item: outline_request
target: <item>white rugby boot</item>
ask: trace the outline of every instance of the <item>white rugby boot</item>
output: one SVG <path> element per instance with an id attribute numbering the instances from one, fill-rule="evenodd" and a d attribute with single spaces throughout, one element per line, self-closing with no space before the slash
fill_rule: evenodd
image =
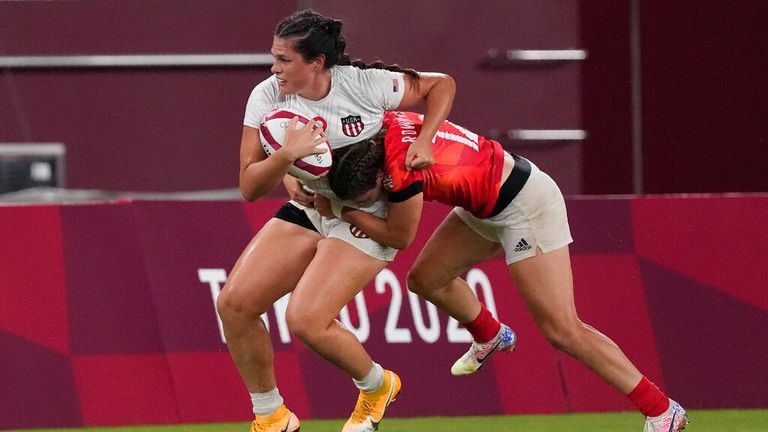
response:
<path id="1" fill-rule="evenodd" d="M 670 405 L 668 409 L 664 413 L 659 416 L 653 417 L 646 417 L 644 432 L 677 432 L 683 430 L 689 422 L 685 409 L 672 399 L 669 399 Z"/>
<path id="2" fill-rule="evenodd" d="M 498 352 L 513 351 L 515 347 L 517 338 L 515 333 L 506 324 L 502 324 L 498 334 L 490 341 L 483 343 L 472 342 L 470 349 L 460 358 L 454 363 L 451 369 L 451 374 L 455 376 L 462 376 L 471 374 L 480 369 L 491 354 Z"/>

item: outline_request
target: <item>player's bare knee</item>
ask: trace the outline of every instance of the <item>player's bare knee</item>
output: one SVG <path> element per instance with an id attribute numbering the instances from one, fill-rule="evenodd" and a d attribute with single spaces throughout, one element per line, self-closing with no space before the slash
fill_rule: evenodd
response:
<path id="1" fill-rule="evenodd" d="M 237 302 L 232 298 L 231 290 L 225 288 L 218 296 L 216 302 L 216 308 L 219 315 L 223 320 L 236 313 L 238 306 Z"/>
<path id="2" fill-rule="evenodd" d="M 558 350 L 569 354 L 573 353 L 578 342 L 578 332 L 571 326 L 559 324 L 545 324 L 540 326 L 541 330 L 547 342 L 554 348 Z"/>
<path id="3" fill-rule="evenodd" d="M 216 302 L 216 309 L 225 327 L 228 326 L 242 324 L 258 319 L 265 309 L 259 307 L 250 299 L 245 298 L 241 295 L 237 294 L 226 285 L 219 295 Z"/>
<path id="4" fill-rule="evenodd" d="M 430 283 L 430 278 L 428 272 L 423 271 L 419 268 L 413 268 L 408 271 L 406 278 L 408 290 L 418 295 L 423 295 L 429 293 L 433 288 Z"/>
<path id="5" fill-rule="evenodd" d="M 292 336 L 299 340 L 304 345 L 311 348 L 321 345 L 326 338 L 328 329 L 333 325 L 334 318 L 326 316 L 325 312 L 309 310 L 304 307 L 289 304 L 285 316 L 287 326 Z"/>
<path id="6" fill-rule="evenodd" d="M 287 327 L 292 335 L 305 344 L 310 341 L 316 329 L 314 326 L 313 320 L 306 310 L 300 310 L 302 309 L 293 307 L 289 304 L 285 315 Z"/>

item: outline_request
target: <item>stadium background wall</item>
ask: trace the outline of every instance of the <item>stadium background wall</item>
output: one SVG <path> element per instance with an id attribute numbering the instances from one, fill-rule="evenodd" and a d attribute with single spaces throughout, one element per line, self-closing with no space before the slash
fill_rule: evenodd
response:
<path id="1" fill-rule="evenodd" d="M 386 4 L 348 0 L 303 0 L 292 2 L 257 0 L 204 1 L 200 0 L 104 0 L 69 2 L 0 2 L 0 56 L 151 54 L 268 53 L 275 24 L 298 7 L 307 6 L 343 19 L 351 54 L 367 60 L 381 59 L 428 71 L 443 71 L 457 78 L 458 92 L 450 119 L 484 136 L 498 136 L 506 147 L 529 157 L 555 178 L 567 195 L 633 193 L 633 135 L 642 138 L 642 193 L 768 192 L 768 170 L 764 169 L 768 97 L 768 55 L 768 5 L 766 1 L 677 0 L 673 2 L 626 0 L 456 0 L 391 0 Z M 254 85 L 270 75 L 268 67 L 198 67 L 194 68 L 27 68 L 5 69 L 0 77 L 0 142 L 61 142 L 67 146 L 67 187 L 129 191 L 187 191 L 235 187 L 241 127 L 246 99 Z M 500 60 L 511 49 L 585 49 L 589 55 L 583 61 L 511 64 Z M 517 141 L 504 138 L 511 129 L 571 129 L 587 131 L 583 141 Z M 632 2 L 639 5 L 637 24 L 640 55 L 633 63 L 630 47 Z M 633 99 L 632 82 L 638 84 L 639 96 Z M 633 78 L 633 64 L 641 70 Z"/>
<path id="2" fill-rule="evenodd" d="M 249 421 L 250 401 L 223 344 L 212 299 L 243 246 L 283 202 L 275 199 L 250 203 L 235 201 L 194 202 L 146 201 L 68 205 L 1 206 L 0 216 L 0 429 L 206 422 Z M 572 249 L 576 296 L 581 317 L 615 339 L 650 378 L 690 408 L 768 407 L 768 338 L 768 286 L 758 270 L 765 265 L 768 228 L 762 221 L 768 212 L 768 195 L 568 199 L 569 215 L 575 240 Z M 449 376 L 450 363 L 467 348 L 460 332 L 441 314 L 434 316 L 424 302 L 413 303 L 404 288 L 405 273 L 427 237 L 448 209 L 429 204 L 415 243 L 380 274 L 341 318 L 353 328 L 377 361 L 401 373 L 406 391 L 391 411 L 392 416 L 439 415 L 476 415 L 631 410 L 626 399 L 591 375 L 582 365 L 550 348 L 541 337 L 504 270 L 501 257 L 478 266 L 467 275 L 483 300 L 520 334 L 516 353 L 495 356 L 483 371 L 464 380 Z M 356 393 L 351 381 L 285 334 L 279 306 L 266 315 L 274 342 L 280 391 L 301 418 L 344 418 L 354 404 Z"/>

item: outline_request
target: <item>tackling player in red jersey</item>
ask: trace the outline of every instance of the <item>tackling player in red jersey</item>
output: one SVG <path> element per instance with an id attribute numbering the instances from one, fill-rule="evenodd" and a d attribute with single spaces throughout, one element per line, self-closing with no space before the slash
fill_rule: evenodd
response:
<path id="1" fill-rule="evenodd" d="M 440 154 L 435 159 L 435 164 L 429 169 L 410 171 L 405 165 L 406 153 L 413 136 L 420 132 L 421 116 L 413 113 L 396 112 L 386 114 L 383 125 L 392 131 L 385 139 L 386 154 L 385 169 L 387 173 L 384 185 L 389 192 L 389 202 L 402 202 L 419 192 L 423 191 L 425 200 L 443 202 L 462 207 L 479 217 L 488 217 L 493 211 L 501 182 L 504 152 L 500 144 L 494 141 L 483 138 L 457 125 L 446 121 L 438 131 L 433 144 L 433 153 Z"/>
<path id="2" fill-rule="evenodd" d="M 421 120 L 417 113 L 387 113 L 384 123 L 388 130 L 372 138 L 336 151 L 329 178 L 331 188 L 339 198 L 361 203 L 388 195 L 389 211 L 386 219 L 323 200 L 315 201 L 319 212 L 349 221 L 380 243 L 401 249 L 407 247 L 415 237 L 424 199 L 456 206 L 431 236 L 408 274 L 408 288 L 433 303 L 463 324 L 475 338 L 469 351 L 455 362 L 451 370 L 453 375 L 468 375 L 478 370 L 490 354 L 515 348 L 515 333 L 493 317 L 459 276 L 473 265 L 486 260 L 503 249 L 508 270 L 537 325 L 552 346 L 574 357 L 623 394 L 646 416 L 645 432 L 677 432 L 689 422 L 685 410 L 676 402 L 670 399 L 639 371 L 612 340 L 579 319 L 576 311 L 568 243 L 572 243 L 563 196 L 555 182 L 527 159 L 504 152 L 499 143 L 482 137 L 450 122 L 444 122 L 433 140 L 434 166 L 420 171 L 408 171 L 405 166 L 405 155 L 409 142 L 420 133 Z"/>

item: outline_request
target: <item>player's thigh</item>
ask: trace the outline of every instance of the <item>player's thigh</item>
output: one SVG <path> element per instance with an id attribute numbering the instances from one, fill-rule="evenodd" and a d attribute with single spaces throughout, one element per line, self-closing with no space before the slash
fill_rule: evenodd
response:
<path id="1" fill-rule="evenodd" d="M 230 301 L 244 307 L 252 307 L 263 310 L 281 297 L 294 289 L 315 254 L 318 243 L 322 237 L 317 232 L 284 220 L 271 218 L 250 242 L 237 261 L 229 276 L 222 293 Z"/>
<path id="2" fill-rule="evenodd" d="M 539 326 L 563 324 L 574 321 L 577 317 L 574 300 L 572 271 L 568 246 L 564 246 L 543 254 L 538 247 L 535 255 L 508 265 L 509 272 L 534 319 Z"/>
<path id="3" fill-rule="evenodd" d="M 453 210 L 442 222 L 427 241 L 424 247 L 417 257 L 411 271 L 411 276 L 432 286 L 447 284 L 473 265 L 486 260 L 495 255 L 502 249 L 500 243 L 491 241 L 481 236 L 469 227 Z"/>
<path id="4" fill-rule="evenodd" d="M 310 317 L 325 322 L 331 322 L 345 305 L 372 280 L 389 262 L 375 258 L 339 238 L 330 238 L 319 241 L 317 252 L 309 264 L 291 297 L 288 314 L 293 318 L 302 317 Z"/>

